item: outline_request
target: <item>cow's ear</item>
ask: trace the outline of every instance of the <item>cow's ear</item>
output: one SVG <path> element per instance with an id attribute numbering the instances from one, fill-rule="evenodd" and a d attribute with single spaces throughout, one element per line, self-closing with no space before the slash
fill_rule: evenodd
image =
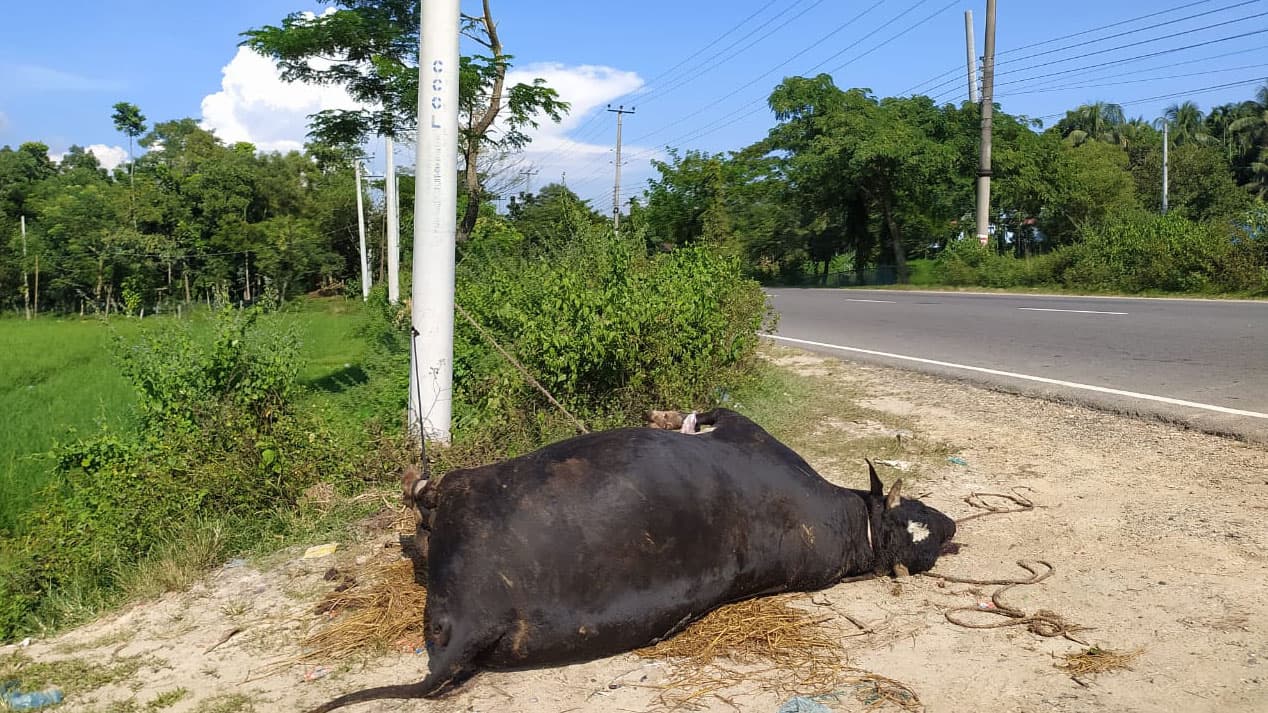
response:
<path id="1" fill-rule="evenodd" d="M 885 506 L 886 510 L 894 509 L 901 503 L 901 494 L 902 480 L 898 479 L 893 485 L 885 500 Z"/>
<path id="2" fill-rule="evenodd" d="M 866 459 L 869 468 L 870 490 L 870 495 L 874 498 L 878 500 L 884 496 L 883 484 L 879 478 L 875 469 L 870 459 Z"/>

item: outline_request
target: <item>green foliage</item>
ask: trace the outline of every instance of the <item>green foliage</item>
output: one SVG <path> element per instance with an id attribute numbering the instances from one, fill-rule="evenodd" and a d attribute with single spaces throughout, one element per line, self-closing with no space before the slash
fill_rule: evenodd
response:
<path id="1" fill-rule="evenodd" d="M 148 557 L 171 561 L 172 539 L 192 530 L 191 521 L 224 521 L 229 537 L 217 539 L 213 551 L 250 546 L 277 524 L 275 512 L 295 507 L 303 490 L 321 480 L 347 488 L 356 483 L 365 465 L 348 455 L 362 452 L 348 441 L 357 434 L 333 429 L 334 420 L 321 410 L 292 408 L 298 389 L 294 339 L 284 330 L 261 331 L 254 310 L 218 314 L 211 336 L 198 340 L 190 331 L 167 324 L 120 351 L 123 371 L 137 389 L 140 427 L 136 435 L 106 431 L 60 448 L 57 475 L 40 494 L 40 505 L 24 513 L 16 536 L 0 544 L 0 638 L 60 616 L 53 603 L 67 592 L 82 592 L 99 599 L 123 588 L 125 574 Z"/>
<path id="2" fill-rule="evenodd" d="M 764 314 L 764 297 L 756 285 L 742 278 L 740 265 L 704 247 L 689 247 L 648 258 L 639 236 L 616 237 L 606 230 L 596 228 L 581 235 L 575 242 L 526 258 L 511 258 L 477 266 L 481 279 L 460 280 L 459 300 L 485 326 L 509 345 L 529 370 L 563 403 L 593 418 L 622 417 L 653 404 L 689 407 L 707 402 L 714 387 L 725 381 L 733 368 L 744 366 L 751 357 Z M 459 392 L 467 409 L 459 414 L 459 424 L 483 419 L 538 398 L 509 365 L 484 346 L 478 333 L 459 323 L 454 372 L 463 375 Z"/>
<path id="3" fill-rule="evenodd" d="M 1218 289 L 1247 289 L 1227 283 L 1221 269 L 1229 257 L 1232 246 L 1228 229 L 1221 226 L 1194 222 L 1177 215 L 1159 216 L 1131 212 L 1085 229 L 1079 244 L 1070 248 L 1073 263 L 1063 276 L 1067 284 L 1092 289 L 1137 292 L 1151 289 L 1184 292 L 1203 292 Z"/>

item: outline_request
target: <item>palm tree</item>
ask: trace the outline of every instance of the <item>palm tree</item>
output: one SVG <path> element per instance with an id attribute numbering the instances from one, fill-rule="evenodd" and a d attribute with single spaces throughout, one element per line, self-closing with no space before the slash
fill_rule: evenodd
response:
<path id="1" fill-rule="evenodd" d="M 1125 122 L 1119 129 L 1120 142 L 1124 147 L 1129 148 L 1142 144 L 1149 144 L 1157 134 L 1156 130 L 1142 117 L 1137 117 Z"/>
<path id="2" fill-rule="evenodd" d="M 1126 122 L 1122 107 L 1117 104 L 1099 101 L 1079 106 L 1073 110 L 1067 112 L 1066 116 L 1054 127 L 1070 145 L 1076 146 L 1088 141 L 1099 141 L 1123 145 L 1122 127 Z"/>
<path id="3" fill-rule="evenodd" d="M 1240 178 L 1244 178 L 1250 190 L 1261 198 L 1268 197 L 1268 83 L 1257 90 L 1255 100 L 1245 102 L 1239 109 L 1240 116 L 1229 125 L 1229 130 L 1233 136 L 1240 154 L 1236 163 L 1241 164 Z"/>
<path id="4" fill-rule="evenodd" d="M 1196 143 L 1202 145 L 1214 143 L 1215 140 L 1208 131 L 1203 113 L 1194 101 L 1186 101 L 1179 104 L 1173 104 L 1166 108 L 1164 115 L 1155 122 L 1155 126 L 1161 129 L 1164 124 L 1168 126 L 1171 139 L 1177 146 L 1186 143 Z"/>

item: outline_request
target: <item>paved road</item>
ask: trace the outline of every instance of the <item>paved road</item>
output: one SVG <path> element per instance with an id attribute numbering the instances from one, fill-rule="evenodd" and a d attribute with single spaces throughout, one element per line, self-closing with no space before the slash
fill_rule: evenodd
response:
<path id="1" fill-rule="evenodd" d="M 1140 413 L 1179 421 L 1198 428 L 1268 443 L 1268 302 L 1076 297 L 843 289 L 770 289 L 771 302 L 780 313 L 777 341 L 849 359 L 881 363 L 981 382 L 1019 392 L 1077 401 L 1128 413 Z"/>

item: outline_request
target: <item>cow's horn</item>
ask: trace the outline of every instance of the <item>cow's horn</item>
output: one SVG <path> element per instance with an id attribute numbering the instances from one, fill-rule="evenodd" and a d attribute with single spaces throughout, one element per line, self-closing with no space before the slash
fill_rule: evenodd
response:
<path id="1" fill-rule="evenodd" d="M 906 566 L 900 563 L 894 565 L 893 570 L 895 577 L 900 578 L 905 578 L 910 576 L 910 572 Z"/>
<path id="2" fill-rule="evenodd" d="M 901 496 L 902 480 L 898 479 L 893 485 L 886 498 L 885 505 L 887 510 L 896 508 L 901 503 Z"/>

